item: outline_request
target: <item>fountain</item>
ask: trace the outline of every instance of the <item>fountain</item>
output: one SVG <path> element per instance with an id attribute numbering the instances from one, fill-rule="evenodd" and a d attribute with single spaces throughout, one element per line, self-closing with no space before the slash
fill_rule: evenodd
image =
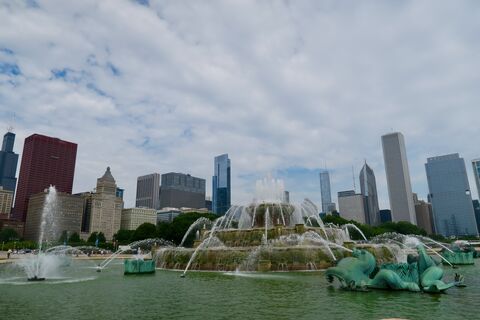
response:
<path id="1" fill-rule="evenodd" d="M 327 229 L 319 215 L 319 211 L 313 202 L 307 199 L 298 204 L 287 203 L 283 199 L 284 190 L 283 181 L 268 177 L 257 181 L 255 199 L 249 204 L 232 206 L 224 215 L 209 223 L 204 218 L 199 219 L 188 228 L 181 245 L 190 233 L 198 230 L 198 237 L 194 244 L 194 248 L 174 247 L 162 248 L 156 251 L 157 267 L 168 269 L 183 269 L 182 277 L 190 270 L 245 271 L 295 271 L 325 269 L 335 264 L 337 260 L 351 254 L 351 246 L 355 245 L 348 235 L 348 228 L 358 228 L 353 225 L 339 227 L 330 225 Z M 393 261 L 394 257 L 391 251 L 380 245 L 363 244 L 364 248 L 370 251 L 383 262 Z"/>
<path id="2" fill-rule="evenodd" d="M 54 186 L 50 186 L 47 194 L 42 212 L 39 237 L 38 242 L 39 245 L 38 254 L 22 259 L 17 264 L 26 271 L 28 281 L 44 281 L 47 276 L 53 276 L 66 258 L 66 256 L 52 255 L 42 251 L 44 243 L 44 241 L 56 239 L 55 219 L 57 208 L 57 192 Z"/>

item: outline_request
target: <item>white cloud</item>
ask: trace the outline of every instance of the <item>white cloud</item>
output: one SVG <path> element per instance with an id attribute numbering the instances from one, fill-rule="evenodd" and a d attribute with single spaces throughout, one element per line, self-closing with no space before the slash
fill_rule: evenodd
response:
<path id="1" fill-rule="evenodd" d="M 272 171 L 286 172 L 287 188 L 297 200 L 307 196 L 319 204 L 317 169 L 326 163 L 332 170 L 333 191 L 352 187 L 351 166 L 358 173 L 365 158 L 376 172 L 382 208 L 389 205 L 379 136 L 393 129 L 403 132 L 406 138 L 414 191 L 425 197 L 428 190 L 423 165 L 428 156 L 456 152 L 465 157 L 470 175 L 469 160 L 479 156 L 472 138 L 478 136 L 479 63 L 478 58 L 479 4 L 467 2 L 414 1 L 410 2 L 264 1 L 201 2 L 191 1 L 151 1 L 148 7 L 127 0 L 84 1 L 71 3 L 38 0 L 38 9 L 18 2 L 0 4 L 0 46 L 13 51 L 13 56 L 0 51 L 0 61 L 18 65 L 21 76 L 0 74 L 0 125 L 6 127 L 9 115 L 16 111 L 17 151 L 21 152 L 24 137 L 36 132 L 56 136 L 79 144 L 74 191 L 90 190 L 109 164 L 120 186 L 126 188 L 127 206 L 134 203 L 136 176 L 151 172 L 180 171 L 206 178 L 209 192 L 214 156 L 228 151 L 232 162 L 234 203 L 253 199 L 254 178 Z M 67 74 L 55 78 L 54 70 Z M 290 168 L 303 168 L 302 175 Z"/>

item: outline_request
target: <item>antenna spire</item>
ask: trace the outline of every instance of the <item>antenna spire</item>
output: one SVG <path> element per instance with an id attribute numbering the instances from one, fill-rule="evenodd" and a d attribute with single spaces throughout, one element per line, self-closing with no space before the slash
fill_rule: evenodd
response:
<path id="1" fill-rule="evenodd" d="M 13 113 L 12 116 L 12 118 L 10 123 L 7 128 L 7 130 L 9 133 L 13 132 L 14 128 L 15 118 L 15 113 Z"/>
<path id="2" fill-rule="evenodd" d="M 353 184 L 353 188 L 356 193 L 356 187 L 355 178 L 354 167 L 352 164 L 352 172 Z"/>

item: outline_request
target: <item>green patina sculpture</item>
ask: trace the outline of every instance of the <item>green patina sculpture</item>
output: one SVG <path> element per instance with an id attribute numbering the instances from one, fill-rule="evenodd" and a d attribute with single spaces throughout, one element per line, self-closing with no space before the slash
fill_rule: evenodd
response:
<path id="1" fill-rule="evenodd" d="M 456 265 L 470 265 L 474 264 L 474 259 L 479 257 L 479 253 L 475 249 L 473 246 L 463 246 L 453 245 L 452 248 L 452 252 L 444 249 L 441 253 L 444 258 L 450 263 Z"/>
<path id="2" fill-rule="evenodd" d="M 463 277 L 457 276 L 454 282 L 447 284 L 442 281 L 443 271 L 427 253 L 422 245 L 417 246 L 418 254 L 418 258 L 409 257 L 409 263 L 399 264 L 386 264 L 377 269 L 375 258 L 369 251 L 354 249 L 351 257 L 344 258 L 334 267 L 327 269 L 326 276 L 330 283 L 336 278 L 341 282 L 342 286 L 354 290 L 380 289 L 401 290 L 405 290 L 417 292 L 422 291 L 432 293 L 437 293 L 442 292 L 455 285 L 461 286 L 463 283 Z"/>

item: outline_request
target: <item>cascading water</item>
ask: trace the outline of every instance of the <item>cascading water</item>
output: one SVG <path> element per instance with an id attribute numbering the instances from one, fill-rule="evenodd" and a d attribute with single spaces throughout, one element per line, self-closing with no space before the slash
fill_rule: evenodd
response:
<path id="1" fill-rule="evenodd" d="M 341 244 L 351 239 L 347 236 L 349 228 L 355 228 L 365 240 L 364 246 L 369 246 L 365 236 L 355 225 L 347 225 L 342 228 L 331 224 L 326 228 L 320 216 L 317 206 L 309 199 L 305 199 L 299 204 L 291 203 L 284 201 L 284 188 L 283 181 L 268 177 L 257 182 L 254 201 L 246 205 L 234 205 L 222 216 L 210 224 L 210 231 L 202 232 L 197 247 L 192 249 L 182 247 L 172 248 L 165 248 L 158 251 L 157 267 L 171 269 L 184 269 L 182 277 L 190 270 L 215 270 L 260 271 L 277 270 L 281 271 L 292 270 L 309 270 L 331 266 L 340 256 L 352 251 Z M 180 245 L 184 246 L 185 239 L 201 225 L 208 225 L 202 220 L 197 220 L 188 229 Z M 386 251 L 380 246 L 372 246 L 380 254 Z M 386 260 L 390 259 L 393 255 L 389 252 Z"/>

